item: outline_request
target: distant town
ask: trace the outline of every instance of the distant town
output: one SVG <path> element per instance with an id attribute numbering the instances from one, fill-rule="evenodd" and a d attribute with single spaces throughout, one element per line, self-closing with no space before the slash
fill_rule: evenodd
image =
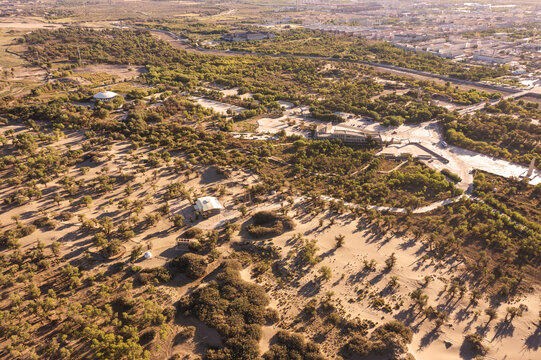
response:
<path id="1" fill-rule="evenodd" d="M 273 25 L 282 25 L 288 23 L 296 23 L 308 29 L 321 30 L 337 33 L 351 34 L 371 40 L 381 40 L 388 41 L 403 49 L 418 52 L 423 52 L 450 59 L 488 65 L 499 64 L 511 67 L 515 76 L 509 79 L 509 83 L 530 87 L 540 84 L 539 76 L 541 65 L 541 34 L 538 21 L 541 17 L 541 3 L 528 5 L 523 2 L 514 4 L 497 2 L 465 2 L 445 3 L 433 1 L 425 2 L 386 1 L 378 2 L 343 2 L 338 4 L 328 1 L 298 0 L 295 6 L 285 6 L 277 10 L 277 19 L 268 21 Z M 291 12 L 291 16 L 284 16 L 284 12 Z"/>

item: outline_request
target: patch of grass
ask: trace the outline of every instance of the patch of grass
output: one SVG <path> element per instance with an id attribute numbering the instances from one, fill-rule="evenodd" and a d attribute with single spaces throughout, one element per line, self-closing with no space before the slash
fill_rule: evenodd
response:
<path id="1" fill-rule="evenodd" d="M 242 121 L 234 122 L 233 129 L 233 131 L 237 132 L 254 133 L 255 133 L 259 125 L 258 126 L 257 120 L 253 119 L 247 119 Z"/>

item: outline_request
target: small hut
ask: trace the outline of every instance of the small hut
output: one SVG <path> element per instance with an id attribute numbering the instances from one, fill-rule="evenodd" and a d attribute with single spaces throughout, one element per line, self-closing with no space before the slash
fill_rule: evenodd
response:
<path id="1" fill-rule="evenodd" d="M 219 214 L 223 208 L 219 201 L 214 197 L 203 197 L 198 199 L 197 199 L 195 204 L 194 209 L 196 213 L 202 215 L 200 216 L 206 217 L 214 215 Z"/>

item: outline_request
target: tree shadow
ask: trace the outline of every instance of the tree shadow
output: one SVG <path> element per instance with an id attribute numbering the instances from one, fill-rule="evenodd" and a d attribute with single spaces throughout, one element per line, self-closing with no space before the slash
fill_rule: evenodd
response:
<path id="1" fill-rule="evenodd" d="M 415 307 L 410 307 L 409 309 L 400 311 L 399 313 L 395 315 L 396 319 L 401 321 L 407 325 L 411 328 L 414 333 L 418 332 L 419 330 L 420 325 L 425 321 L 425 318 L 421 319 L 421 321 L 414 325 L 412 325 L 417 319 L 418 321 L 419 316 L 421 313 L 421 311 L 416 312 Z"/>
<path id="2" fill-rule="evenodd" d="M 525 346 L 530 350 L 537 351 L 541 346 L 541 323 L 539 323 L 534 333 L 527 337 L 525 341 Z"/>
<path id="3" fill-rule="evenodd" d="M 388 272 L 380 272 L 380 273 L 375 276 L 375 277 L 368 281 L 372 285 L 374 285 L 380 282 L 382 279 L 387 273 Z"/>
<path id="4" fill-rule="evenodd" d="M 509 337 L 513 335 L 515 328 L 515 327 L 511 322 L 504 320 L 501 321 L 501 322 L 496 325 L 494 329 L 495 331 L 492 341 L 498 338 L 500 338 Z"/>
<path id="5" fill-rule="evenodd" d="M 327 257 L 331 256 L 336 252 L 336 248 L 333 248 L 319 255 L 320 258 L 323 259 Z"/>
<path id="6" fill-rule="evenodd" d="M 399 245 L 399 248 L 402 250 L 406 250 L 416 245 L 417 243 L 417 239 L 415 238 L 410 238 L 409 240 L 404 242 Z"/>
<path id="7" fill-rule="evenodd" d="M 459 351 L 459 355 L 462 359 L 467 360 L 475 359 L 477 355 L 473 350 L 471 346 L 467 341 L 463 341 Z"/>
<path id="8" fill-rule="evenodd" d="M 319 293 L 321 286 L 319 283 L 313 280 L 311 280 L 305 284 L 299 289 L 297 293 L 307 298 L 309 298 L 313 297 Z"/>
<path id="9" fill-rule="evenodd" d="M 441 334 L 441 331 L 438 326 L 427 333 L 421 338 L 419 346 L 419 350 L 423 349 L 429 345 L 437 339 L 438 339 Z"/>

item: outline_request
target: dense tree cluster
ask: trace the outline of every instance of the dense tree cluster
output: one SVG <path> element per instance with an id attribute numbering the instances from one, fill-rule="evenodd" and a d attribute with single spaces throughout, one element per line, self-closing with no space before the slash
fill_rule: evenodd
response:
<path id="1" fill-rule="evenodd" d="M 387 174 L 378 174 L 378 170 L 384 160 L 373 157 L 371 153 L 361 150 L 355 150 L 339 143 L 326 141 L 297 141 L 296 150 L 291 158 L 294 165 L 293 174 L 299 178 L 297 182 L 299 188 L 313 193 L 325 190 L 327 194 L 346 201 L 364 204 L 381 203 L 413 208 L 421 205 L 426 201 L 459 195 L 460 191 L 440 173 L 413 162 L 407 166 Z"/>
<path id="2" fill-rule="evenodd" d="M 87 44 L 98 46 L 96 51 L 84 57 L 92 62 L 125 63 L 127 55 L 118 49 L 131 48 L 138 60 L 131 63 L 146 63 L 149 72 L 141 76 L 148 82 L 159 85 L 166 84 L 191 91 L 203 91 L 196 87 L 204 82 L 240 88 L 240 93 L 251 92 L 254 100 L 243 100 L 214 94 L 219 100 L 249 108 L 235 118 L 240 120 L 266 112 L 270 114 L 280 113 L 281 106 L 275 101 L 284 100 L 311 105 L 312 114 L 317 118 L 328 121 L 343 121 L 335 112 L 347 112 L 370 117 L 387 125 L 399 125 L 404 122 L 420 122 L 438 118 L 447 111 L 443 108 L 431 105 L 429 96 L 420 101 L 411 101 L 417 98 L 416 94 L 397 95 L 391 94 L 372 102 L 371 97 L 382 91 L 382 86 L 369 77 L 358 76 L 373 71 L 361 65 L 350 63 L 341 63 L 339 69 L 333 70 L 329 79 L 324 69 L 326 61 L 296 58 L 246 57 L 218 57 L 180 51 L 142 31 L 113 30 L 105 36 L 100 32 L 87 29 L 74 31 L 63 29 L 56 32 L 37 32 L 27 36 L 27 43 L 34 44 L 33 53 L 39 53 L 39 47 L 47 48 L 48 54 L 40 54 L 40 58 L 59 59 L 72 54 L 71 47 Z M 160 51 L 160 58 L 156 57 L 156 51 Z"/>
<path id="3" fill-rule="evenodd" d="M 16 252 L 10 257 L 0 256 L 0 291 L 11 294 L 10 299 L 0 312 L 0 341 L 7 341 L 2 353 L 9 358 L 50 359 L 91 357 L 95 359 L 151 359 L 147 345 L 159 337 L 165 337 L 170 330 L 169 323 L 175 316 L 175 308 L 165 308 L 143 294 L 134 298 L 131 287 L 131 280 L 124 277 L 125 273 L 111 272 L 106 277 L 103 271 L 91 275 L 78 268 L 48 255 L 43 243 L 25 255 Z M 43 327 L 30 324 L 47 324 L 47 342 L 35 343 L 43 334 Z M 58 327 L 54 319 L 63 319 Z"/>
<path id="4" fill-rule="evenodd" d="M 181 309 L 189 312 L 210 326 L 216 329 L 224 338 L 224 347 L 217 350 L 210 350 L 207 354 L 208 358 L 214 360 L 230 359 L 247 360 L 259 357 L 259 340 L 261 336 L 261 325 L 266 323 L 267 306 L 269 301 L 264 289 L 260 286 L 243 281 L 240 277 L 238 264 L 231 262 L 224 264 L 215 281 L 204 287 L 199 288 L 186 298 L 181 300 Z"/>
<path id="5" fill-rule="evenodd" d="M 191 253 L 187 253 L 171 260 L 171 267 L 176 270 L 185 273 L 189 277 L 193 279 L 199 278 L 205 275 L 207 267 L 207 262 L 205 257 L 200 255 Z"/>
<path id="6" fill-rule="evenodd" d="M 497 202 L 502 203 L 496 207 L 508 215 L 510 210 L 529 220 L 519 220 L 521 217 L 515 214 L 509 215 L 513 218 L 522 223 L 531 222 L 541 223 L 541 183 L 535 186 L 529 185 L 527 181 L 523 179 L 513 178 L 505 178 L 481 172 L 476 172 L 474 180 L 474 193 L 481 197 L 490 197 L 492 202 Z M 503 204 L 507 210 L 502 209 Z"/>
<path id="7" fill-rule="evenodd" d="M 65 58 L 73 62 L 79 62 L 79 52 L 83 61 L 98 63 L 103 62 L 117 64 L 132 64 L 136 65 L 157 64 L 165 64 L 169 62 L 181 61 L 182 53 L 175 50 L 162 41 L 157 41 L 147 32 L 143 32 L 125 31 L 117 29 L 95 31 L 89 28 L 71 27 L 52 31 L 46 30 L 39 30 L 25 35 L 24 40 L 29 46 L 28 55 L 38 61 L 46 62 L 60 58 Z"/>
<path id="8" fill-rule="evenodd" d="M 437 209 L 430 217 L 415 216 L 407 222 L 412 226 L 411 230 L 415 233 L 427 234 L 427 243 L 435 256 L 442 259 L 452 255 L 465 259 L 469 269 L 475 276 L 475 286 L 495 288 L 502 296 L 507 297 L 517 293 L 525 285 L 524 280 L 532 276 L 537 276 L 537 268 L 541 262 L 541 234 L 538 224 L 527 220 L 521 215 L 510 210 L 504 206 L 498 208 L 498 203 L 490 201 L 491 197 L 487 197 L 485 203 L 463 199 L 451 205 Z"/>
<path id="9" fill-rule="evenodd" d="M 531 158 L 536 158 L 537 166 L 541 168 L 541 150 L 538 145 L 541 140 L 541 126 L 531 121 L 531 118 L 518 118 L 513 115 L 489 114 L 480 112 L 459 118 L 451 115 L 445 118 L 444 126 L 446 139 L 451 143 L 461 147 L 525 164 L 529 164 Z"/>

